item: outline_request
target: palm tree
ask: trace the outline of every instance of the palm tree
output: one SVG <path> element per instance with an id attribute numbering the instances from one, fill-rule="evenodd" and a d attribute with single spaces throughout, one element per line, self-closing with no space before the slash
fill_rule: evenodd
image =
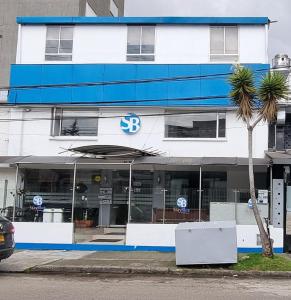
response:
<path id="1" fill-rule="evenodd" d="M 257 124 L 261 121 L 271 122 L 276 120 L 278 108 L 278 101 L 281 99 L 287 99 L 288 95 L 288 85 L 284 76 L 278 72 L 268 72 L 262 79 L 258 88 L 255 87 L 253 72 L 249 69 L 241 66 L 237 66 L 234 72 L 229 78 L 229 82 L 231 86 L 230 96 L 235 106 L 238 107 L 237 114 L 247 125 L 248 135 L 249 177 L 249 181 L 251 200 L 255 219 L 258 226 L 262 243 L 263 255 L 267 257 L 273 257 L 273 251 L 270 237 L 268 233 L 265 229 L 257 206 L 255 191 L 253 162 L 252 147 L 253 131 Z"/>

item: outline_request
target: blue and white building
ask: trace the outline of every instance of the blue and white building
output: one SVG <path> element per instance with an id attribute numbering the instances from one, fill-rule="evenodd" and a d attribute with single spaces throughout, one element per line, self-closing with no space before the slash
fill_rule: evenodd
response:
<path id="1" fill-rule="evenodd" d="M 267 52 L 269 19 L 264 17 L 232 17 L 226 18 L 204 17 L 91 17 L 19 17 L 17 61 L 11 68 L 10 92 L 7 108 L 2 110 L 2 118 L 8 121 L 0 124 L 2 165 L 0 171 L 6 185 L 6 195 L 3 199 L 4 207 L 13 206 L 17 243 L 52 243 L 71 244 L 75 242 L 89 244 L 100 241 L 96 236 L 102 227 L 127 227 L 125 245 L 174 247 L 174 229 L 177 223 L 187 221 L 237 220 L 238 248 L 244 251 L 260 249 L 258 232 L 252 211 L 248 206 L 247 131 L 243 122 L 237 119 L 236 112 L 228 96 L 229 90 L 227 79 L 237 63 L 251 67 L 258 79 L 270 69 Z M 268 146 L 268 124 L 261 122 L 254 131 L 254 156 L 256 185 L 261 202 L 259 206 L 262 216 L 274 219 L 273 212 L 272 174 L 269 160 L 264 156 Z M 270 225 L 276 251 L 283 251 L 283 222 Z"/>

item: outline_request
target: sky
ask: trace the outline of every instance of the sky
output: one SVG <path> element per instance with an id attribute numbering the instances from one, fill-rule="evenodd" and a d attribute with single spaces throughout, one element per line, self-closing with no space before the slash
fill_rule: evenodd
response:
<path id="1" fill-rule="evenodd" d="M 270 25 L 269 40 L 269 58 L 272 59 L 277 53 L 288 54 L 291 58 L 291 0 L 125 0 L 125 15 L 128 16 L 266 16 L 272 21 L 278 21 Z"/>

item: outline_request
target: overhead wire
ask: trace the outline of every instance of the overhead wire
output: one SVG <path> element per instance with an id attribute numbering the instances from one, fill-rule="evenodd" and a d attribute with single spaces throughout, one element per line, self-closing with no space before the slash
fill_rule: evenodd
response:
<path id="1" fill-rule="evenodd" d="M 10 90 L 29 89 L 52 88 L 57 88 L 61 87 L 65 88 L 68 87 L 101 86 L 112 85 L 129 84 L 133 83 L 138 84 L 150 83 L 155 82 L 178 81 L 190 80 L 208 79 L 215 79 L 216 77 L 227 76 L 233 74 L 233 72 L 227 72 L 225 73 L 220 73 L 200 75 L 180 76 L 169 77 L 155 78 L 144 79 L 128 80 L 103 81 L 97 82 L 90 82 L 68 83 L 52 84 L 34 85 L 30 85 L 8 86 L 4 86 L 0 87 L 0 90 L 6 90 L 4 91 Z M 254 73 L 266 72 L 267 71 L 284 69 L 283 68 L 265 68 L 253 70 Z"/>

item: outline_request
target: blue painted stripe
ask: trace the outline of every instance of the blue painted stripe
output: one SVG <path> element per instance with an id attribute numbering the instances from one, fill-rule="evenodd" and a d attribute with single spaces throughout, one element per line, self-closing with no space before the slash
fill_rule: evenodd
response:
<path id="1" fill-rule="evenodd" d="M 233 64 L 109 64 L 50 64 L 32 65 L 18 64 L 11 66 L 10 93 L 7 101 L 11 104 L 94 104 L 98 106 L 124 106 L 131 107 L 136 106 L 159 107 L 224 107 L 233 105 L 228 97 L 230 87 L 227 81 L 228 75 L 233 72 Z M 122 81 L 139 81 L 149 79 L 161 79 L 163 81 L 142 83 L 131 82 L 124 84 L 113 84 L 88 86 L 84 85 L 80 86 L 36 88 L 34 86 L 51 85 L 95 83 L 106 83 Z M 246 64 L 246 66 L 254 70 L 257 79 L 270 68 L 269 64 Z M 177 80 L 172 78 L 191 76 L 192 78 Z M 16 89 L 20 86 L 28 86 L 24 89 Z M 218 74 L 225 74 L 222 76 L 213 76 Z M 214 75 L 210 78 L 206 76 Z"/>
<path id="2" fill-rule="evenodd" d="M 16 249 L 21 250 L 57 250 L 80 251 L 111 251 L 109 252 L 118 251 L 143 251 L 148 252 L 146 251 L 167 252 L 175 252 L 175 247 L 149 246 L 138 246 L 118 245 L 114 245 L 106 244 L 102 245 L 90 244 L 59 244 L 37 243 L 16 243 Z"/>
<path id="3" fill-rule="evenodd" d="M 102 245 L 90 244 L 59 244 L 37 243 L 16 243 L 16 249 L 21 250 L 56 250 L 79 251 L 102 251 L 106 252 L 107 251 L 112 252 L 116 251 L 123 252 L 140 251 L 149 252 L 153 251 L 158 252 L 175 252 L 175 247 L 159 246 L 140 246 L 118 245 L 112 245 L 106 244 Z M 238 253 L 260 253 L 262 250 L 262 248 L 238 248 Z M 274 248 L 274 253 L 284 253 L 283 248 Z"/>
<path id="4" fill-rule="evenodd" d="M 231 25 L 236 24 L 249 25 L 253 24 L 262 25 L 270 23 L 268 17 L 57 17 L 53 16 L 49 17 L 21 17 L 23 16 L 15 18 L 18 24 L 212 24 Z"/>

